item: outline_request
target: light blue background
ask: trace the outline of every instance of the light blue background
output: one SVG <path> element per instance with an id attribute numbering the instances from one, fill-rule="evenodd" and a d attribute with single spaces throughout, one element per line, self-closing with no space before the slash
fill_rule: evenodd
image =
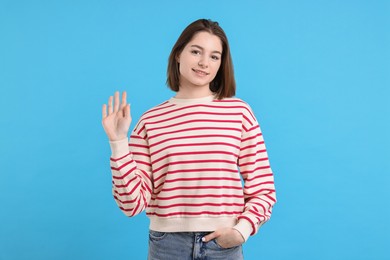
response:
<path id="1" fill-rule="evenodd" d="M 133 125 L 145 110 L 168 99 L 174 94 L 165 86 L 167 59 L 172 46 L 185 26 L 199 18 L 211 18 L 220 22 L 230 40 L 238 87 L 237 95 L 251 105 L 262 127 L 275 177 L 278 199 L 272 219 L 245 244 L 245 259 L 390 259 L 390 205 L 389 201 L 390 173 L 390 107 L 390 1 L 92 1 L 0 1 L 0 161 L 0 259 L 146 259 L 148 219 L 144 214 L 128 219 L 117 207 L 112 196 L 109 162 L 110 151 L 106 136 L 101 126 L 101 106 L 115 90 L 127 90 L 132 107 Z"/>

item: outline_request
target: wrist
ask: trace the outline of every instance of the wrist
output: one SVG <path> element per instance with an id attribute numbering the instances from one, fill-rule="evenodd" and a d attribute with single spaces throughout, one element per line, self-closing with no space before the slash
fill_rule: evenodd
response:
<path id="1" fill-rule="evenodd" d="M 128 140 L 128 138 L 126 137 L 115 141 L 111 141 L 110 139 L 109 143 L 111 148 L 112 155 L 110 156 L 113 158 L 119 158 L 129 153 Z"/>
<path id="2" fill-rule="evenodd" d="M 108 138 L 110 142 L 114 142 L 123 140 L 123 139 L 127 138 L 127 134 L 123 134 L 119 135 L 115 134 L 112 134 L 108 135 Z"/>

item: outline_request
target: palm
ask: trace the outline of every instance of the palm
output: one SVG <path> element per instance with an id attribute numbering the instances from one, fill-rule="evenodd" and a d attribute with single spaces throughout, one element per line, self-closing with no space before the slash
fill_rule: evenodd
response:
<path id="1" fill-rule="evenodd" d="M 127 137 L 127 133 L 128 133 L 131 121 L 130 109 L 129 104 L 126 103 L 126 92 L 123 93 L 122 98 L 122 104 L 119 103 L 119 92 L 116 92 L 114 96 L 114 105 L 113 102 L 113 97 L 110 97 L 108 103 L 108 112 L 107 107 L 104 103 L 102 114 L 102 121 L 103 127 L 110 141 L 116 141 Z"/>

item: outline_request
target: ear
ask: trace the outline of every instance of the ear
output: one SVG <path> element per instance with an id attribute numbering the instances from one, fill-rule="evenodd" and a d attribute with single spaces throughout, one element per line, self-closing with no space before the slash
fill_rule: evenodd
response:
<path id="1" fill-rule="evenodd" d="M 179 63 L 180 63 L 180 55 L 177 55 L 176 58 L 176 62 Z"/>

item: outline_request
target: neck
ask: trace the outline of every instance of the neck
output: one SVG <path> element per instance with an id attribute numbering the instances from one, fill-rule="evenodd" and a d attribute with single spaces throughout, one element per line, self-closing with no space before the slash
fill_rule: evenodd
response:
<path id="1" fill-rule="evenodd" d="M 182 87 L 180 86 L 179 90 L 176 95 L 175 97 L 177 98 L 186 99 L 193 99 L 205 97 L 210 96 L 214 94 L 209 88 L 210 87 L 204 88 L 188 88 Z"/>

